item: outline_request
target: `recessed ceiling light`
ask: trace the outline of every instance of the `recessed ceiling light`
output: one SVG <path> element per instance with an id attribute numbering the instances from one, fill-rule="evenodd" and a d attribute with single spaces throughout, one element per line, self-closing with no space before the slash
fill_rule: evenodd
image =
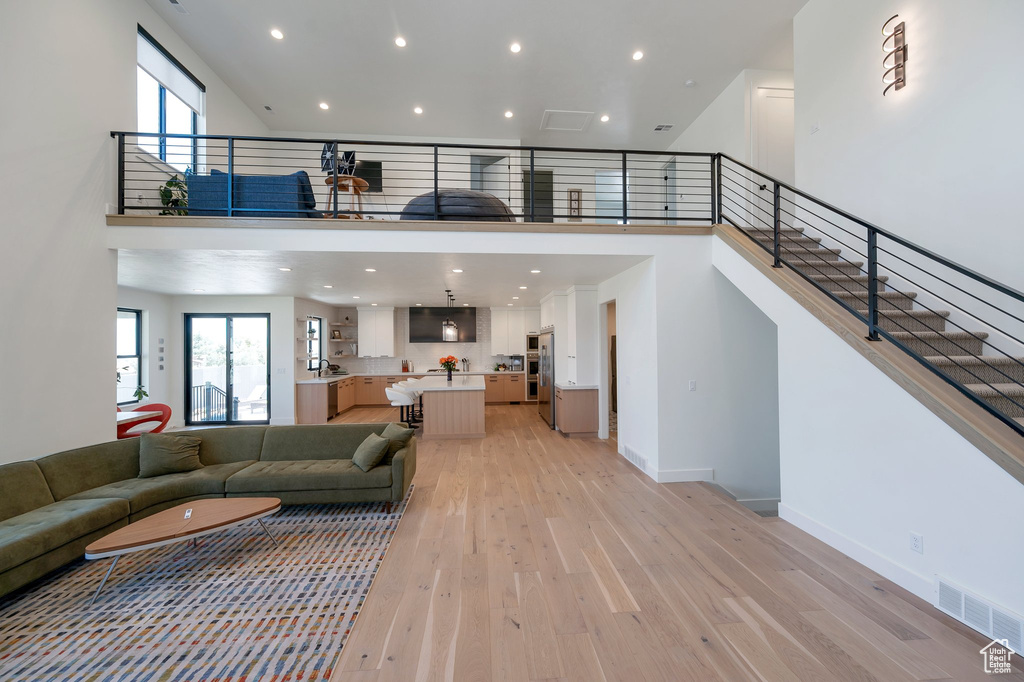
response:
<path id="1" fill-rule="evenodd" d="M 396 46 L 401 47 L 405 47 L 407 43 L 404 37 L 399 36 L 395 38 L 395 42 Z"/>
<path id="2" fill-rule="evenodd" d="M 690 79 L 689 79 L 684 82 L 685 87 L 690 88 L 694 87 L 696 84 L 694 80 Z"/>
<path id="3" fill-rule="evenodd" d="M 512 118 L 514 114 L 513 113 L 513 112 L 509 110 L 505 112 L 504 115 L 507 118 Z"/>
<path id="4" fill-rule="evenodd" d="M 415 114 L 419 115 L 423 113 L 423 111 L 422 107 L 416 106 L 413 110 Z"/>
<path id="5" fill-rule="evenodd" d="M 274 38 L 279 40 L 283 39 L 283 34 L 279 29 L 275 28 L 270 31 L 270 33 Z"/>
<path id="6" fill-rule="evenodd" d="M 514 305 L 515 304 L 509 303 L 506 305 L 510 307 Z"/>
<path id="7" fill-rule="evenodd" d="M 366 268 L 365 271 L 371 273 L 377 272 L 376 271 L 376 269 L 372 268 Z"/>
<path id="8" fill-rule="evenodd" d="M 611 118 L 606 114 L 607 115 L 603 115 L 600 117 L 600 121 L 604 123 L 608 122 Z"/>
<path id="9" fill-rule="evenodd" d="M 278 269 L 283 272 L 289 272 L 293 270 L 291 268 L 283 267 L 282 267 Z"/>
<path id="10" fill-rule="evenodd" d="M 351 298 L 356 299 L 360 299 L 360 296 L 354 296 Z"/>
<path id="11" fill-rule="evenodd" d="M 634 61 L 638 61 L 642 59 L 644 57 L 644 53 L 642 51 L 638 50 L 633 53 L 632 58 Z"/>
<path id="12" fill-rule="evenodd" d="M 512 53 L 519 53 L 521 50 L 521 46 L 518 42 L 514 42 L 510 45 L 510 49 Z"/>
<path id="13" fill-rule="evenodd" d="M 526 290 L 527 288 L 527 286 L 520 286 L 519 289 L 522 290 Z"/>
<path id="14" fill-rule="evenodd" d="M 330 289 L 333 288 L 333 285 L 323 285 L 323 289 L 324 288 Z"/>
<path id="15" fill-rule="evenodd" d="M 203 289 L 193 289 L 193 292 L 201 293 L 206 291 Z"/>
<path id="16" fill-rule="evenodd" d="M 461 269 L 453 269 L 452 272 L 457 274 L 462 273 L 463 273 L 463 270 Z"/>
<path id="17" fill-rule="evenodd" d="M 418 307 L 422 307 L 422 303 L 416 303 L 418 304 L 414 304 Z"/>
<path id="18" fill-rule="evenodd" d="M 512 296 L 513 300 L 519 300 L 520 297 L 518 296 Z"/>
<path id="19" fill-rule="evenodd" d="M 323 110 L 327 110 L 329 109 L 329 105 L 325 102 L 320 102 L 319 107 Z"/>
<path id="20" fill-rule="evenodd" d="M 376 303 L 371 303 L 371 306 L 378 306 L 378 304 Z"/>
<path id="21" fill-rule="evenodd" d="M 538 269 L 534 269 L 530 271 L 532 275 L 533 274 L 538 274 L 542 272 Z"/>
<path id="22" fill-rule="evenodd" d="M 465 307 L 469 307 L 469 304 L 467 303 L 463 303 L 464 308 Z"/>

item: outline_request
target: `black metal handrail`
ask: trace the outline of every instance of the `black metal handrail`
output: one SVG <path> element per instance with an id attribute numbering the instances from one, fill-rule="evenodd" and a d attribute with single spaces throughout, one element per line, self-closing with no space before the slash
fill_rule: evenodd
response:
<path id="1" fill-rule="evenodd" d="M 387 166 L 384 190 L 377 190 L 385 206 L 369 210 L 339 206 L 339 189 L 349 191 L 338 174 L 326 170 L 326 217 L 408 217 L 407 202 L 430 191 L 435 197 L 428 212 L 410 214 L 425 219 L 456 219 L 444 213 L 438 193 L 444 189 L 465 189 L 475 181 L 473 163 L 480 158 L 491 157 L 508 162 L 505 169 L 488 168 L 488 182 L 506 185 L 500 192 L 491 187 L 490 194 L 502 194 L 514 219 L 530 222 L 583 221 L 634 223 L 713 223 L 715 209 L 711 182 L 713 153 L 462 143 L 445 143 L 233 135 L 204 135 L 111 131 L 118 144 L 118 212 L 164 210 L 152 196 L 156 186 L 167 180 L 172 160 L 179 171 L 190 170 L 185 182 L 191 188 L 192 177 L 225 173 L 226 186 L 218 190 L 222 196 L 214 209 L 175 205 L 173 212 L 180 215 L 274 216 L 325 217 L 321 210 L 304 205 L 300 211 L 294 197 L 281 190 L 261 190 L 261 202 L 247 202 L 237 197 L 241 185 L 236 178 L 268 177 L 305 170 L 311 178 L 321 171 L 320 146 L 332 149 L 332 168 L 339 168 L 339 149 L 352 148 Z M 508 219 L 509 213 L 477 212 L 465 219 Z M 575 201 L 559 193 L 576 191 Z M 596 175 L 608 174 L 600 183 L 595 181 Z"/>
<path id="2" fill-rule="evenodd" d="M 785 183 L 723 153 L 714 159 L 718 218 L 736 227 L 772 256 L 773 267 L 788 267 L 866 325 L 866 337 L 873 342 L 885 338 L 1018 433 L 1024 434 L 1024 313 L 1008 309 L 1024 302 L 1022 293 Z M 882 290 L 890 277 L 927 295 L 929 303 L 897 288 Z M 981 295 L 952 280 L 957 274 L 984 288 Z M 1002 307 L 991 300 L 998 295 L 1010 299 Z M 989 314 L 980 312 L 974 302 L 983 303 Z M 999 344 L 990 340 L 990 331 L 1000 337 Z M 926 286 L 925 278 L 936 282 Z"/>

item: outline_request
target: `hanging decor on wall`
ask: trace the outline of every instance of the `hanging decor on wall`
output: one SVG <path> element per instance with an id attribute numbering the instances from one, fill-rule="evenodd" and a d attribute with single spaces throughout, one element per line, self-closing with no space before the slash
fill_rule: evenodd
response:
<path id="1" fill-rule="evenodd" d="M 907 59 L 907 49 L 905 29 L 905 22 L 901 21 L 894 23 L 899 17 L 898 13 L 883 24 L 882 31 L 883 38 L 882 49 L 884 55 L 882 64 L 884 71 L 882 79 L 884 85 L 883 96 L 887 94 L 890 89 L 899 90 L 905 87 L 905 66 Z"/>
<path id="2" fill-rule="evenodd" d="M 582 190 L 577 188 L 572 188 L 567 190 L 568 198 L 568 218 L 570 222 L 578 222 L 582 220 L 581 213 Z"/>

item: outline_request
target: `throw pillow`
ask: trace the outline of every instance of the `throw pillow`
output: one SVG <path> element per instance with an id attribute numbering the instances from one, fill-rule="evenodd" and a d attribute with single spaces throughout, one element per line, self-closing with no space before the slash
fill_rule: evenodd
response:
<path id="1" fill-rule="evenodd" d="M 396 453 L 407 445 L 415 432 L 413 428 L 407 428 L 397 423 L 389 423 L 381 434 L 381 437 L 389 439 L 389 445 L 387 453 L 388 457 L 393 457 Z"/>
<path id="2" fill-rule="evenodd" d="M 389 440 L 375 434 L 371 433 L 367 437 L 358 447 L 352 458 L 353 464 L 365 472 L 378 465 L 383 459 L 387 451 L 389 444 Z"/>
<path id="3" fill-rule="evenodd" d="M 148 434 L 141 435 L 140 448 L 140 468 L 139 479 L 174 473 L 193 471 L 203 467 L 199 457 L 200 437 L 175 434 Z"/>

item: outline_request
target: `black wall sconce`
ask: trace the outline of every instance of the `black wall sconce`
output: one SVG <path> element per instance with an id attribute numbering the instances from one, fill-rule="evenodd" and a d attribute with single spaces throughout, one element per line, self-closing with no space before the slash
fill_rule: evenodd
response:
<path id="1" fill-rule="evenodd" d="M 905 64 L 908 59 L 905 29 L 905 22 L 893 23 L 900 16 L 896 14 L 884 23 L 882 29 L 883 40 L 882 47 L 884 54 L 882 65 L 885 70 L 882 77 L 882 81 L 885 85 L 883 96 L 887 94 L 890 89 L 899 90 L 905 87 Z"/>

